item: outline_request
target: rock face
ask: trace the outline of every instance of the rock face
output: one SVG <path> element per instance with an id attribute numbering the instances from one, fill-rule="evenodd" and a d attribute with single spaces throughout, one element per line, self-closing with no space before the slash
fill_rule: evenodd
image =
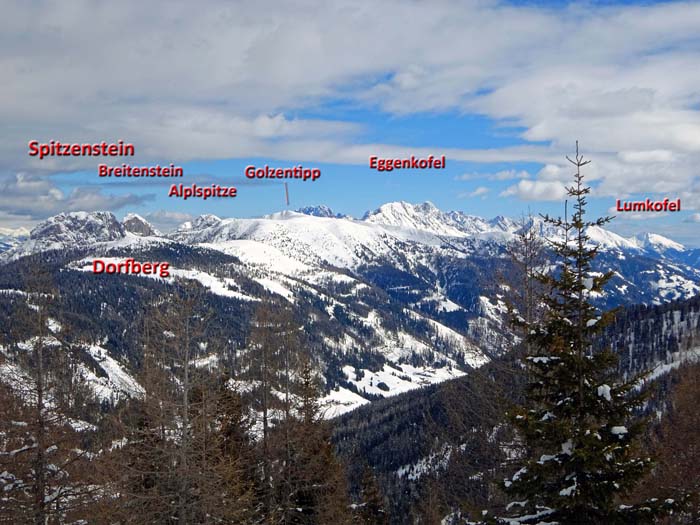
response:
<path id="1" fill-rule="evenodd" d="M 125 229 L 111 212 L 72 212 L 68 213 L 62 213 L 48 219 L 32 230 L 30 234 L 30 240 L 51 243 L 68 243 L 72 242 L 82 244 L 90 242 L 100 242 L 116 240 L 125 236 Z"/>
<path id="2" fill-rule="evenodd" d="M 401 201 L 388 203 L 373 211 L 366 213 L 363 220 L 370 223 L 433 233 L 441 236 L 460 237 L 471 236 L 504 237 L 500 234 L 511 234 L 518 230 L 521 226 L 514 220 L 500 216 L 490 220 L 456 211 L 444 212 L 430 202 L 426 202 L 419 204 L 413 204 Z"/>
<path id="3" fill-rule="evenodd" d="M 317 206 L 309 206 L 297 209 L 297 212 L 302 214 L 319 217 L 334 218 L 342 218 L 343 215 L 334 213 L 332 209 L 327 206 L 323 205 Z"/>
<path id="4" fill-rule="evenodd" d="M 40 251 L 93 245 L 102 242 L 116 241 L 125 237 L 126 232 L 123 226 L 111 212 L 75 212 L 61 213 L 48 219 L 37 226 L 31 231 L 29 239 L 23 243 L 4 253 L 3 256 L 12 259 Z"/>
<path id="5" fill-rule="evenodd" d="M 147 221 L 142 217 L 137 214 L 129 213 L 123 218 L 122 224 L 125 230 L 135 235 L 144 237 L 161 236 L 162 234 Z"/>

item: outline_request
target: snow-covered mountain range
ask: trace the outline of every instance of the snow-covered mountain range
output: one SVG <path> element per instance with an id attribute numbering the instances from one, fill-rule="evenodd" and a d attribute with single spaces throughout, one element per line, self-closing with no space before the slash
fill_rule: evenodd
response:
<path id="1" fill-rule="evenodd" d="M 12 246 L 3 248 L 5 260 L 40 251 L 126 239 L 130 236 L 155 237 L 190 243 L 218 243 L 231 240 L 249 239 L 279 247 L 291 240 L 300 244 L 285 247 L 293 255 L 305 253 L 320 261 L 350 266 L 368 262 L 361 256 L 354 258 L 348 255 L 360 250 L 376 256 L 387 256 L 401 241 L 438 247 L 449 241 L 468 240 L 486 247 L 492 242 L 505 245 L 522 227 L 522 222 L 500 216 L 489 220 L 460 212 L 443 212 L 431 203 L 411 204 L 403 201 L 388 203 L 373 211 L 367 212 L 361 220 L 337 214 L 326 206 L 306 207 L 295 212 L 285 211 L 253 219 L 223 219 L 211 214 L 201 216 L 193 221 L 184 223 L 172 233 L 163 235 L 141 216 L 129 212 L 120 223 L 110 212 L 78 212 L 62 213 L 41 223 L 30 232 L 25 229 L 12 230 L 0 229 L 0 237 L 14 239 Z M 681 244 L 657 234 L 648 233 L 640 237 L 626 238 L 602 228 L 594 227 L 587 232 L 592 241 L 604 250 L 623 250 L 660 257 L 668 251 L 677 254 L 689 251 Z M 555 238 L 558 233 L 536 216 L 533 220 L 542 237 Z"/>
<path id="2" fill-rule="evenodd" d="M 10 229 L 8 228 L 0 228 L 0 253 L 16 246 L 29 238 L 30 231 L 25 228 Z"/>
<path id="3" fill-rule="evenodd" d="M 246 313 L 267 296 L 287 302 L 304 317 L 305 327 L 318 361 L 326 372 L 327 398 L 336 413 L 381 397 L 461 375 L 471 367 L 479 367 L 508 347 L 510 336 L 504 322 L 504 295 L 498 277 L 509 270 L 505 247 L 523 225 L 504 216 L 489 220 L 459 212 L 445 212 L 430 203 L 414 204 L 393 201 L 357 219 L 336 214 L 326 207 L 305 208 L 299 212 L 285 211 L 254 219 L 222 218 L 206 214 L 164 235 L 141 217 L 130 213 L 121 222 L 110 212 L 78 212 L 58 214 L 34 228 L 27 239 L 16 237 L 13 243 L 0 244 L 0 273 L 14 271 L 24 258 L 51 256 L 53 267 L 70 295 L 77 279 L 94 284 L 95 294 L 117 282 L 153 286 L 180 278 L 197 281 L 220 300 L 231 301 L 232 307 Z M 694 264 L 699 254 L 665 237 L 651 233 L 641 238 L 626 238 L 602 228 L 590 228 L 587 234 L 599 248 L 598 266 L 617 272 L 606 295 L 600 297 L 601 307 L 633 303 L 656 304 L 697 295 L 700 290 L 700 269 Z M 97 256 L 115 258 L 159 257 L 171 263 L 171 277 L 99 276 L 90 273 L 90 260 Z M 123 342 L 97 322 L 94 336 L 109 357 L 112 371 L 120 359 L 126 374 L 131 366 Z M 543 237 L 555 238 L 560 234 L 539 219 L 532 219 Z M 117 298 L 104 296 L 98 304 L 114 302 Z M 11 289 L 9 277 L 0 288 Z"/>

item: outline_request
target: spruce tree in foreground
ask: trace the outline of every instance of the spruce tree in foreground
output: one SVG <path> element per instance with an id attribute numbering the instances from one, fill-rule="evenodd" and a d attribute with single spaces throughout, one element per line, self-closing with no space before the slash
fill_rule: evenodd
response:
<path id="1" fill-rule="evenodd" d="M 637 484 L 652 466 L 650 458 L 638 456 L 635 442 L 645 425 L 633 416 L 644 398 L 635 388 L 638 378 L 622 383 L 616 374 L 616 357 L 611 350 L 592 351 L 592 340 L 613 317 L 612 311 L 602 314 L 591 304 L 591 297 L 600 292 L 613 273 L 592 272 L 591 264 L 598 250 L 591 243 L 586 230 L 602 226 L 611 220 L 609 216 L 590 221 L 585 219 L 586 195 L 591 191 L 584 184 L 581 168 L 589 163 L 579 154 L 577 145 L 575 160 L 567 158 L 576 168 L 574 184 L 566 190 L 575 203 L 572 220 L 545 216 L 544 220 L 561 231 L 564 238 L 551 242 L 557 264 L 556 270 L 538 277 L 549 291 L 542 299 L 547 309 L 545 320 L 529 327 L 527 341 L 532 353 L 525 358 L 530 380 L 526 394 L 526 405 L 509 414 L 528 451 L 528 459 L 505 485 L 506 493 L 514 498 L 507 508 L 508 517 L 494 518 L 492 522 L 514 524 L 572 524 L 601 525 L 653 523 L 659 516 L 673 509 L 675 503 L 670 500 L 651 500 L 636 506 L 619 505 L 619 499 Z"/>
<path id="2" fill-rule="evenodd" d="M 360 489 L 360 497 L 361 503 L 355 506 L 356 522 L 361 525 L 389 525 L 389 514 L 386 510 L 385 500 L 374 474 L 369 466 L 365 466 L 362 473 Z"/>

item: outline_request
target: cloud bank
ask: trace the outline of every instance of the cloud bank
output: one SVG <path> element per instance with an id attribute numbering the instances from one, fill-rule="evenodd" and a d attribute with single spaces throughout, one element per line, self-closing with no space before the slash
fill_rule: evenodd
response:
<path id="1" fill-rule="evenodd" d="M 594 7 L 574 3 L 562 8 L 514 5 L 490 0 L 418 2 L 343 0 L 336 2 L 275 2 L 274 9 L 255 1 L 178 4 L 164 1 L 106 3 L 81 1 L 10 2 L 3 7 L 0 97 L 0 184 L 17 194 L 17 199 L 2 198 L 4 215 L 37 217 L 83 204 L 115 209 L 139 198 L 108 196 L 93 189 L 77 188 L 68 195 L 34 177 L 89 166 L 85 161 L 35 161 L 26 156 L 27 139 L 77 141 L 125 139 L 136 144 L 139 160 L 162 159 L 178 162 L 201 159 L 256 157 L 364 165 L 370 153 L 386 157 L 433 152 L 441 144 L 426 144 L 423 149 L 363 141 L 366 124 L 329 116 L 334 103 L 391 116 L 430 113 L 481 115 L 518 132 L 522 146 L 473 150 L 466 139 L 462 147 L 442 148 L 450 159 L 488 163 L 535 162 L 546 166 L 530 180 L 516 170 L 503 170 L 496 180 L 522 179 L 501 194 L 528 200 L 561 198 L 561 182 L 571 175 L 563 157 L 579 139 L 587 156 L 595 160 L 588 173 L 596 183 L 595 196 L 624 196 L 635 191 L 684 197 L 684 208 L 700 209 L 700 67 L 700 3 L 670 1 L 659 5 Z M 36 206 L 20 192 L 32 183 L 45 207 Z"/>

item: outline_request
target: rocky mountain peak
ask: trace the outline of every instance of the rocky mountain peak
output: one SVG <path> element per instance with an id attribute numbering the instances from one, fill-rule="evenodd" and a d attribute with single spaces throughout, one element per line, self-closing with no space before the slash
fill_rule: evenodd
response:
<path id="1" fill-rule="evenodd" d="M 124 227 L 111 212 L 96 211 L 94 212 L 64 212 L 45 220 L 31 230 L 29 239 L 24 242 L 13 247 L 2 254 L 3 258 L 11 259 L 46 250 L 60 249 L 91 245 L 97 243 L 119 240 L 126 236 L 126 231 Z"/>
<path id="2" fill-rule="evenodd" d="M 211 227 L 216 225 L 220 223 L 222 219 L 215 215 L 211 214 L 203 214 L 198 217 L 193 221 L 192 226 L 193 229 L 202 229 Z"/>
<path id="3" fill-rule="evenodd" d="M 99 242 L 116 240 L 125 236 L 125 229 L 111 212 L 94 211 L 96 212 L 73 212 L 61 213 L 46 220 L 35 227 L 30 233 L 30 240 L 60 243 L 73 243 L 84 244 L 88 242 Z"/>
<path id="4" fill-rule="evenodd" d="M 318 217 L 337 218 L 342 216 L 334 213 L 332 209 L 325 205 L 319 205 L 317 206 L 310 206 L 299 208 L 296 212 L 303 214 Z"/>
<path id="5" fill-rule="evenodd" d="M 681 252 L 686 250 L 685 246 L 679 243 L 661 235 L 653 233 L 645 233 L 638 241 L 641 246 L 646 249 L 662 253 L 668 250 L 673 250 Z"/>
<path id="6" fill-rule="evenodd" d="M 161 236 L 162 234 L 145 219 L 139 215 L 134 213 L 129 213 L 123 218 L 122 224 L 125 230 L 126 231 L 139 236 Z"/>

